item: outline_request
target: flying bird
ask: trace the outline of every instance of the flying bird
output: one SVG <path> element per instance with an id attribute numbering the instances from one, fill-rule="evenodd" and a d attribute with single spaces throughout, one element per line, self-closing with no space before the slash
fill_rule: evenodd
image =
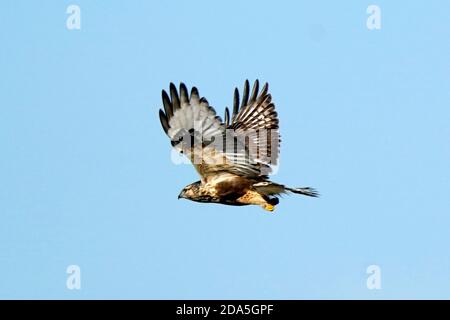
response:
<path id="1" fill-rule="evenodd" d="M 196 87 L 192 87 L 190 94 L 184 83 L 180 83 L 179 90 L 171 82 L 169 93 L 162 91 L 163 110 L 159 110 L 160 122 L 173 147 L 188 158 L 193 164 L 201 179 L 184 187 L 178 197 L 198 202 L 215 203 L 238 206 L 247 205 L 258 205 L 271 212 L 279 202 L 279 195 L 286 193 L 294 193 L 318 198 L 318 192 L 311 187 L 293 188 L 270 181 L 268 177 L 278 162 L 280 138 L 278 117 L 267 83 L 259 91 L 259 80 L 255 81 L 250 94 L 248 79 L 244 85 L 242 101 L 237 87 L 234 92 L 232 113 L 226 106 L 223 121 L 216 113 L 214 109 L 205 98 L 200 96 Z"/>

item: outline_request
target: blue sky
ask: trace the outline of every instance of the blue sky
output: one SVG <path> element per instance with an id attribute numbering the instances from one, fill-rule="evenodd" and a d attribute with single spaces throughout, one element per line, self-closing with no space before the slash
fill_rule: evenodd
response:
<path id="1" fill-rule="evenodd" d="M 450 298 L 450 105 L 450 34 L 448 1 L 354 1 L 223 1 L 219 3 L 208 1 L 2 1 L 0 5 L 0 148 L 0 298 L 55 298 L 64 299 L 135 298 L 139 299 L 170 298 L 341 299 Z M 199 178 L 191 166 L 173 164 L 170 160 L 170 145 L 160 126 L 157 111 L 161 106 L 160 93 L 171 82 L 195 85 L 220 113 L 232 103 L 232 90 L 246 79 L 268 81 L 279 113 L 282 137 L 280 169 L 272 180 L 294 186 L 315 186 L 323 195 L 319 200 L 297 196 L 284 197 L 273 215 L 256 207 L 231 207 L 176 200 L 180 189 Z M 66 29 L 66 9 L 71 3 L 81 7 L 81 30 Z M 81 290 L 66 289 L 66 267 L 75 264 L 81 267 Z M 381 30 L 366 29 L 367 8 L 371 3 L 381 7 Z M 369 290 L 366 285 L 368 265 L 381 267 L 381 290 Z"/>

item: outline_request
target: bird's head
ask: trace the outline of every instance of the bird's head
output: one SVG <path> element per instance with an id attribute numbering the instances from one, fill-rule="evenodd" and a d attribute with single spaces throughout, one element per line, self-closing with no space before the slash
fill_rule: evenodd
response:
<path id="1" fill-rule="evenodd" d="M 196 201 L 197 201 L 200 195 L 199 188 L 200 190 L 200 181 L 198 181 L 191 184 L 190 184 L 183 188 L 178 196 L 178 199 L 182 198 L 191 200 Z"/>

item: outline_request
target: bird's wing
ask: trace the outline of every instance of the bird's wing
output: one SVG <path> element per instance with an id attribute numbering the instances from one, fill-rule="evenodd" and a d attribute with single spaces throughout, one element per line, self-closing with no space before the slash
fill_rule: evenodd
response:
<path id="1" fill-rule="evenodd" d="M 219 152 L 213 153 L 214 149 L 208 143 L 219 137 L 223 137 L 224 127 L 221 120 L 205 98 L 200 98 L 197 88 L 193 87 L 189 96 L 186 86 L 181 82 L 179 95 L 174 84 L 170 83 L 170 98 L 166 91 L 162 90 L 162 98 L 164 110 L 159 110 L 160 121 L 164 130 L 171 140 L 172 146 L 191 160 L 191 161 L 203 180 L 208 173 L 204 161 L 205 156 L 209 157 L 207 162 L 221 161 L 224 155 Z"/>
<path id="2" fill-rule="evenodd" d="M 272 166 L 276 166 L 278 163 L 280 140 L 278 116 L 271 96 L 268 92 L 268 83 L 265 84 L 259 93 L 259 81 L 256 79 L 250 95 L 248 79 L 244 85 L 242 101 L 240 104 L 239 92 L 236 87 L 234 94 L 233 109 L 230 120 L 230 113 L 227 107 L 225 111 L 225 126 L 230 129 L 234 130 L 236 135 L 240 137 L 248 137 L 248 143 L 238 145 L 241 149 L 237 151 L 249 155 L 251 165 L 244 174 L 251 176 L 254 171 L 255 163 L 258 169 L 258 176 L 268 175 L 272 170 Z"/>
<path id="3" fill-rule="evenodd" d="M 267 154 L 267 150 L 273 153 L 273 142 L 266 143 L 256 129 L 278 129 L 278 121 L 273 110 L 274 106 L 270 102 L 271 98 L 267 93 L 267 83 L 259 96 L 258 94 L 258 84 L 256 80 L 250 100 L 248 100 L 248 82 L 247 80 L 241 112 L 235 106 L 232 124 L 228 123 L 230 117 L 226 117 L 224 124 L 205 98 L 201 98 L 197 89 L 193 87 L 189 96 L 186 86 L 182 83 L 178 94 L 176 86 L 170 83 L 170 97 L 163 89 L 162 96 L 164 109 L 159 112 L 160 120 L 164 130 L 171 140 L 172 146 L 189 158 L 204 181 L 218 174 L 229 173 L 241 176 L 255 178 L 269 173 L 271 162 L 259 155 Z M 278 130 L 273 130 L 276 134 L 276 154 L 278 154 L 278 145 L 279 139 Z M 238 92 L 234 99 L 239 104 Z"/>

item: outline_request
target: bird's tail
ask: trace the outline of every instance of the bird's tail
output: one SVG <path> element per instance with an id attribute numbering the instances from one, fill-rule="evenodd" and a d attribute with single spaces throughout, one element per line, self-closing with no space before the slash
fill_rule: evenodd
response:
<path id="1" fill-rule="evenodd" d="M 265 181 L 259 182 L 253 185 L 257 191 L 263 194 L 268 195 L 277 195 L 289 192 L 300 194 L 312 197 L 319 197 L 318 191 L 313 188 L 309 187 L 297 188 L 290 188 L 286 186 L 269 181 Z"/>
<path id="2" fill-rule="evenodd" d="M 286 190 L 297 194 L 301 194 L 306 196 L 315 197 L 319 197 L 320 193 L 319 195 L 318 191 L 313 188 L 309 187 L 297 188 L 293 188 L 285 187 Z"/>

